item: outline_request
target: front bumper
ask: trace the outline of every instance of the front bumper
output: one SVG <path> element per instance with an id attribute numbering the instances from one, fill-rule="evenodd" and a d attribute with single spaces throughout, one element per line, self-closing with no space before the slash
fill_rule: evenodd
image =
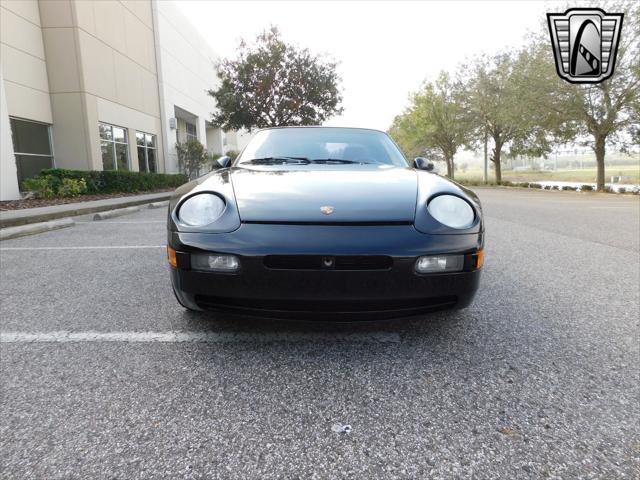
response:
<path id="1" fill-rule="evenodd" d="M 460 235 L 426 235 L 418 232 L 410 225 L 378 226 L 336 226 L 244 224 L 233 233 L 212 234 L 169 232 L 169 246 L 177 250 L 178 268 L 171 268 L 171 280 L 179 302 L 190 309 L 227 311 L 251 315 L 283 318 L 360 319 L 375 319 L 408 316 L 444 308 L 463 308 L 471 302 L 478 287 L 480 270 L 474 270 L 473 257 L 483 245 L 482 234 Z M 318 255 L 336 258 L 351 256 L 389 256 L 392 264 L 385 268 L 364 270 L 274 268 L 266 267 L 265 257 L 274 255 L 299 256 Z M 242 268 L 236 273 L 215 273 L 190 270 L 189 254 L 202 251 L 237 255 Z M 465 272 L 419 275 L 414 270 L 417 257 L 432 254 L 466 254 Z"/>

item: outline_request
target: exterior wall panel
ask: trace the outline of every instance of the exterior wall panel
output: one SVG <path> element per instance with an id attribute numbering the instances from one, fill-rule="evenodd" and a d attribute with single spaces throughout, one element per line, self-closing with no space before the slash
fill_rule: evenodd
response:
<path id="1" fill-rule="evenodd" d="M 98 39 L 80 29 L 77 33 L 80 51 L 82 82 L 84 86 L 84 92 L 112 100 L 116 100 L 117 83 L 115 74 L 116 70 L 114 50 Z"/>
<path id="2" fill-rule="evenodd" d="M 159 75 L 164 114 L 164 129 L 166 145 L 166 171 L 178 172 L 178 165 L 175 147 L 176 131 L 168 128 L 168 119 L 175 116 L 176 109 L 187 112 L 196 118 L 189 118 L 190 122 L 196 124 L 199 141 L 213 153 L 218 145 L 208 145 L 205 122 L 209 120 L 215 108 L 215 101 L 207 94 L 207 90 L 215 87 L 217 80 L 215 67 L 218 57 L 182 14 L 177 6 L 171 2 L 153 2 L 156 9 L 157 53 L 161 67 Z M 181 133 L 185 121 L 178 117 L 178 129 Z"/>
<path id="3" fill-rule="evenodd" d="M 105 43 L 111 48 L 121 52 L 127 52 L 127 44 L 125 36 L 125 13 L 128 13 L 120 3 L 115 1 L 95 1 L 89 2 L 93 7 L 95 22 L 95 37 Z"/>
<path id="4" fill-rule="evenodd" d="M 10 116 L 52 124 L 52 119 L 49 93 L 40 91 L 11 82 L 6 81 L 4 82 L 8 111 Z"/>
<path id="5" fill-rule="evenodd" d="M 0 6 L 0 42 L 10 45 L 26 54 L 34 56 L 42 60 L 45 60 L 44 48 L 40 24 L 31 22 L 6 8 L 4 2 Z M 31 3 L 35 3 L 35 0 L 25 0 Z"/>
<path id="6" fill-rule="evenodd" d="M 2 5 L 3 7 L 30 22 L 36 25 L 40 26 L 40 15 L 37 0 L 3 0 Z"/>
<path id="7" fill-rule="evenodd" d="M 0 53 L 4 68 L 4 76 L 5 80 L 31 88 L 45 93 L 49 93 L 49 88 L 45 61 L 39 58 L 29 55 L 2 42 L 0 45 Z"/>
<path id="8" fill-rule="evenodd" d="M 129 134 L 130 169 L 138 170 L 135 134 L 141 132 L 157 135 L 157 171 L 177 172 L 178 168 L 175 152 L 176 132 L 169 127 L 169 118 L 177 117 L 182 141 L 186 138 L 185 119 L 195 125 L 198 138 L 211 152 L 223 153 L 222 132 L 206 125 L 216 104 L 206 91 L 216 86 L 217 78 L 214 67 L 217 56 L 173 3 L 153 0 L 2 0 L 0 7 L 0 78 L 3 110 L 0 126 L 3 141 L 1 163 L 3 176 L 1 198 L 17 195 L 17 181 L 7 181 L 15 178 L 16 167 L 13 151 L 5 140 L 11 137 L 9 116 L 51 124 L 52 143 L 56 166 L 77 169 L 103 169 L 98 122 L 108 123 L 126 128 Z"/>
<path id="9" fill-rule="evenodd" d="M 6 100 L 6 94 L 4 86 L 4 82 L 1 67 L 0 69 L 0 200 L 14 200 L 20 198 L 17 177 L 17 171 L 11 137 L 11 133 L 9 117 Z"/>
<path id="10" fill-rule="evenodd" d="M 45 25 L 57 26 L 69 21 L 70 13 L 70 28 L 44 28 L 44 37 L 48 52 L 53 58 L 48 64 L 54 114 L 54 141 L 56 145 L 73 141 L 76 146 L 56 148 L 56 161 L 60 166 L 85 169 L 102 169 L 98 123 L 102 121 L 128 128 L 135 128 L 129 121 L 136 116 L 155 118 L 152 124 L 160 125 L 159 105 L 153 30 L 147 23 L 151 15 L 151 1 L 136 1 L 134 6 L 114 0 L 88 1 L 69 0 L 62 13 L 50 8 L 48 0 L 40 0 L 48 5 L 40 11 Z M 64 101 L 73 98 L 73 117 L 64 110 Z M 163 168 L 162 149 L 158 149 L 158 164 Z M 149 128 L 148 133 L 160 134 L 159 128 Z M 113 111 L 118 112 L 123 116 L 114 120 Z M 133 157 L 130 161 L 132 168 L 136 164 Z M 108 111 L 109 119 L 103 117 Z M 84 150 L 84 161 L 80 156 Z M 114 105 L 108 108 L 104 105 Z"/>
<path id="11" fill-rule="evenodd" d="M 92 35 L 96 36 L 96 18 L 94 10 L 94 0 L 84 1 L 70 0 L 73 18 L 73 27 L 82 29 L 86 32 Z M 42 2 L 47 0 L 40 0 Z"/>
<path id="12" fill-rule="evenodd" d="M 44 47 L 38 9 L 38 4 L 36 0 L 3 2 L 0 6 L 0 43 L 6 102 L 8 115 L 51 124 L 52 119 Z"/>
<path id="13" fill-rule="evenodd" d="M 142 2 L 138 0 L 121 0 L 122 5 L 131 12 L 150 29 L 153 29 L 153 24 L 151 2 Z"/>

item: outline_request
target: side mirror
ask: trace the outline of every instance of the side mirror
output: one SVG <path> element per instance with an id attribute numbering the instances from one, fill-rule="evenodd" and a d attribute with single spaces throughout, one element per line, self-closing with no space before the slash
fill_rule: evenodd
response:
<path id="1" fill-rule="evenodd" d="M 414 160 L 414 166 L 418 169 L 428 171 L 433 171 L 434 169 L 434 163 L 429 160 L 423 157 L 416 157 Z"/>
<path id="2" fill-rule="evenodd" d="M 221 168 L 226 168 L 230 166 L 231 162 L 231 158 L 228 156 L 223 156 L 219 158 L 216 161 Z"/>

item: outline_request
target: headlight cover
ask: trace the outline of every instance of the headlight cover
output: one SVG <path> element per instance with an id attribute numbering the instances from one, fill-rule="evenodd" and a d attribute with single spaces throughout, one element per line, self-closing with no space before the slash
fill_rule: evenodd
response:
<path id="1" fill-rule="evenodd" d="M 177 215 L 180 222 L 188 226 L 199 227 L 211 224 L 220 218 L 226 207 L 225 201 L 217 195 L 210 193 L 199 193 L 187 199 L 180 206 Z"/>
<path id="2" fill-rule="evenodd" d="M 475 219 L 475 214 L 473 208 L 463 199 L 454 195 L 443 194 L 435 197 L 430 200 L 427 207 L 430 214 L 439 222 L 451 228 L 458 229 L 465 229 L 471 227 Z"/>

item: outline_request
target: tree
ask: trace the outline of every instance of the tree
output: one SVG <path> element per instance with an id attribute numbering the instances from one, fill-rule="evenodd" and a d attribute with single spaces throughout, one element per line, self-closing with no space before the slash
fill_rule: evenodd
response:
<path id="1" fill-rule="evenodd" d="M 640 125 L 640 2 L 626 2 L 607 5 L 607 12 L 625 12 L 614 75 L 600 84 L 592 85 L 563 83 L 554 90 L 559 105 L 565 108 L 569 121 L 574 121 L 578 126 L 578 135 L 589 139 L 582 142 L 594 150 L 596 157 L 597 173 L 596 182 L 598 190 L 604 190 L 605 182 L 605 158 L 607 145 L 617 145 L 624 151 L 630 142 L 637 141 L 637 130 Z"/>
<path id="2" fill-rule="evenodd" d="M 219 111 L 213 115 L 213 123 L 225 130 L 262 128 L 274 126 L 295 125 L 317 125 L 334 115 L 342 113 L 340 105 L 342 98 L 339 88 L 340 79 L 336 71 L 337 63 L 312 54 L 306 49 L 299 49 L 283 41 L 277 28 L 273 27 L 258 36 L 255 45 L 249 46 L 242 40 L 236 58 L 223 60 L 218 66 L 218 75 L 221 81 L 219 88 L 208 92 L 216 101 Z"/>
<path id="3" fill-rule="evenodd" d="M 184 172 L 190 179 L 196 178 L 200 175 L 200 171 L 204 164 L 209 160 L 208 155 L 203 145 L 199 141 L 191 139 L 185 142 L 176 142 L 176 150 L 178 158 L 179 169 Z"/>
<path id="4" fill-rule="evenodd" d="M 417 156 L 426 154 L 433 159 L 441 159 L 446 162 L 448 176 L 454 179 L 454 157 L 459 148 L 469 141 L 470 128 L 465 120 L 465 116 L 459 98 L 459 86 L 454 83 L 446 72 L 441 72 L 436 81 L 425 83 L 420 92 L 413 95 L 411 105 L 402 115 L 396 117 L 390 131 L 392 135 L 405 152 Z"/>
<path id="5" fill-rule="evenodd" d="M 471 72 L 465 83 L 466 90 L 464 110 L 468 116 L 468 121 L 475 123 L 476 127 L 470 147 L 478 146 L 483 141 L 486 133 L 493 141 L 493 148 L 489 158 L 494 164 L 496 183 L 502 183 L 502 161 L 504 149 L 508 148 L 508 155 L 546 156 L 551 150 L 553 145 L 567 140 L 574 132 L 565 112 L 556 108 L 550 108 L 550 104 L 557 106 L 554 90 L 561 82 L 556 73 L 543 43 L 533 42 L 521 49 L 504 52 L 492 57 L 482 56 L 477 59 L 474 64 L 463 70 Z"/>
<path id="6" fill-rule="evenodd" d="M 494 57 L 481 56 L 468 71 L 472 72 L 472 76 L 465 82 L 467 89 L 465 111 L 468 115 L 468 119 L 477 123 L 475 139 L 479 139 L 481 134 L 487 133 L 494 143 L 493 150 L 489 158 L 494 163 L 496 182 L 501 183 L 501 157 L 503 146 L 514 138 L 516 134 L 518 119 L 518 114 L 515 107 L 517 92 L 515 86 L 511 80 L 513 61 L 512 53 L 505 53 Z"/>

